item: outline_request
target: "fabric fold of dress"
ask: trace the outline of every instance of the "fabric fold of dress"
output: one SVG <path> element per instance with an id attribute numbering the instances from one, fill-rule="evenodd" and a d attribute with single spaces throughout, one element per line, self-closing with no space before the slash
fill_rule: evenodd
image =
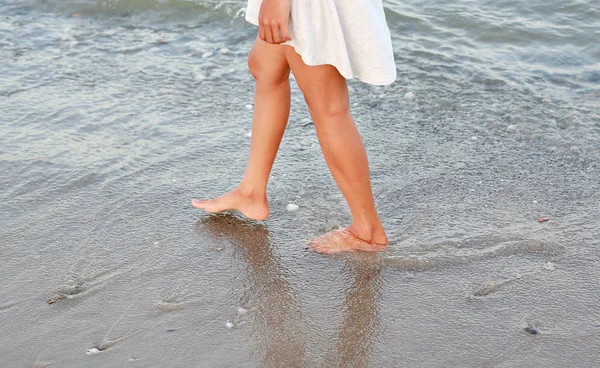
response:
<path id="1" fill-rule="evenodd" d="M 386 21 L 382 0 L 291 0 L 291 7 L 289 29 L 291 41 L 284 43 L 294 47 L 297 53 L 301 55 L 304 63 L 311 66 L 327 64 L 335 66 L 342 76 L 348 79 L 356 78 L 368 84 L 379 85 L 391 84 L 396 78 L 396 70 L 390 34 Z M 249 0 L 246 12 L 246 21 L 258 26 L 258 17 L 262 0 Z"/>

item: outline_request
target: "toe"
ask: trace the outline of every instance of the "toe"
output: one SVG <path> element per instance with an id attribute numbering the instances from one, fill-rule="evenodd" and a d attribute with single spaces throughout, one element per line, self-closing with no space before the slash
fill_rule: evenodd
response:
<path id="1" fill-rule="evenodd" d="M 191 202 L 193 207 L 198 208 L 204 209 L 205 207 L 208 203 L 209 202 L 205 200 L 201 200 L 193 199 Z"/>
<path id="2" fill-rule="evenodd" d="M 372 252 L 373 251 L 377 252 L 381 252 L 384 251 L 388 249 L 388 245 L 382 244 L 373 244 Z"/>
<path id="3" fill-rule="evenodd" d="M 317 238 L 312 240 L 307 244 L 309 248 L 318 253 L 323 253 L 324 244 L 323 243 L 321 238 Z"/>
<path id="4" fill-rule="evenodd" d="M 317 251 L 320 246 L 319 242 L 317 240 L 313 240 L 308 243 L 307 242 L 307 247 L 312 250 Z"/>
<path id="5" fill-rule="evenodd" d="M 327 254 L 331 253 L 327 246 L 321 245 L 318 246 L 312 249 L 317 253 L 322 254 Z"/>

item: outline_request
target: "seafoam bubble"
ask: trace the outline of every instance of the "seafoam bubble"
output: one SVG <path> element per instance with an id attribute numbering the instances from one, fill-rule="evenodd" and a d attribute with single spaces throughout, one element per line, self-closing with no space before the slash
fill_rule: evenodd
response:
<path id="1" fill-rule="evenodd" d="M 249 131 L 245 133 L 245 136 L 250 138 L 252 135 L 252 131 Z"/>
<path id="2" fill-rule="evenodd" d="M 510 125 L 507 127 L 507 131 L 515 131 L 517 128 L 517 126 L 515 125 Z"/>
<path id="3" fill-rule="evenodd" d="M 99 349 L 95 348 L 91 348 L 86 351 L 86 355 L 95 355 L 100 353 L 101 351 Z"/>
<path id="4" fill-rule="evenodd" d="M 286 207 L 287 211 L 292 212 L 297 211 L 299 208 L 299 206 L 293 203 L 289 203 Z"/>
<path id="5" fill-rule="evenodd" d="M 230 52 L 230 50 L 228 48 L 224 47 L 220 49 L 219 52 L 219 53 L 224 54 L 226 54 Z"/>
<path id="6" fill-rule="evenodd" d="M 205 74 L 201 72 L 197 72 L 195 73 L 194 74 L 194 78 L 197 82 L 201 82 L 205 80 L 206 78 Z"/>
<path id="7" fill-rule="evenodd" d="M 247 314 L 248 310 L 242 307 L 239 307 L 237 311 L 237 312 L 239 315 L 243 315 Z"/>
<path id="8" fill-rule="evenodd" d="M 202 58 L 208 58 L 212 56 L 213 54 L 212 52 L 208 51 L 206 53 L 205 51 L 202 55 Z"/>
<path id="9" fill-rule="evenodd" d="M 253 110 L 253 105 L 251 104 L 246 104 L 245 107 L 247 110 Z"/>
<path id="10" fill-rule="evenodd" d="M 404 97 L 405 99 L 410 100 L 415 100 L 416 98 L 416 94 L 413 92 L 407 92 Z"/>
<path id="11" fill-rule="evenodd" d="M 228 329 L 232 329 L 234 326 L 234 324 L 232 322 L 228 321 L 225 323 L 225 327 Z"/>

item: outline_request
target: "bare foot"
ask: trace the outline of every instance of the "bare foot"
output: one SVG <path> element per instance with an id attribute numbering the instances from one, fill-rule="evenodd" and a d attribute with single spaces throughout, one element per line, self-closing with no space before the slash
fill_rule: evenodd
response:
<path id="1" fill-rule="evenodd" d="M 199 208 L 211 213 L 217 213 L 228 210 L 234 210 L 238 211 L 250 219 L 259 220 L 263 220 L 267 218 L 269 214 L 269 207 L 266 198 L 259 198 L 255 196 L 243 194 L 237 189 L 211 200 L 192 200 L 192 205 L 197 208 Z"/>
<path id="2" fill-rule="evenodd" d="M 349 251 L 355 251 L 378 252 L 383 251 L 387 249 L 387 244 L 370 243 L 355 236 L 347 229 L 343 229 L 335 230 L 316 239 L 312 240 L 309 245 L 312 249 L 319 253 L 330 254 Z"/>

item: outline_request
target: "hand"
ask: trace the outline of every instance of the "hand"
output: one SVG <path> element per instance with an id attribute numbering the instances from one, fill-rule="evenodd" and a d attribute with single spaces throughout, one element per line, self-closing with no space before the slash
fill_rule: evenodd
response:
<path id="1" fill-rule="evenodd" d="M 264 41 L 270 44 L 280 44 L 292 39 L 291 38 L 288 32 L 288 22 L 290 14 L 290 0 L 263 0 L 259 13 L 259 38 Z"/>

